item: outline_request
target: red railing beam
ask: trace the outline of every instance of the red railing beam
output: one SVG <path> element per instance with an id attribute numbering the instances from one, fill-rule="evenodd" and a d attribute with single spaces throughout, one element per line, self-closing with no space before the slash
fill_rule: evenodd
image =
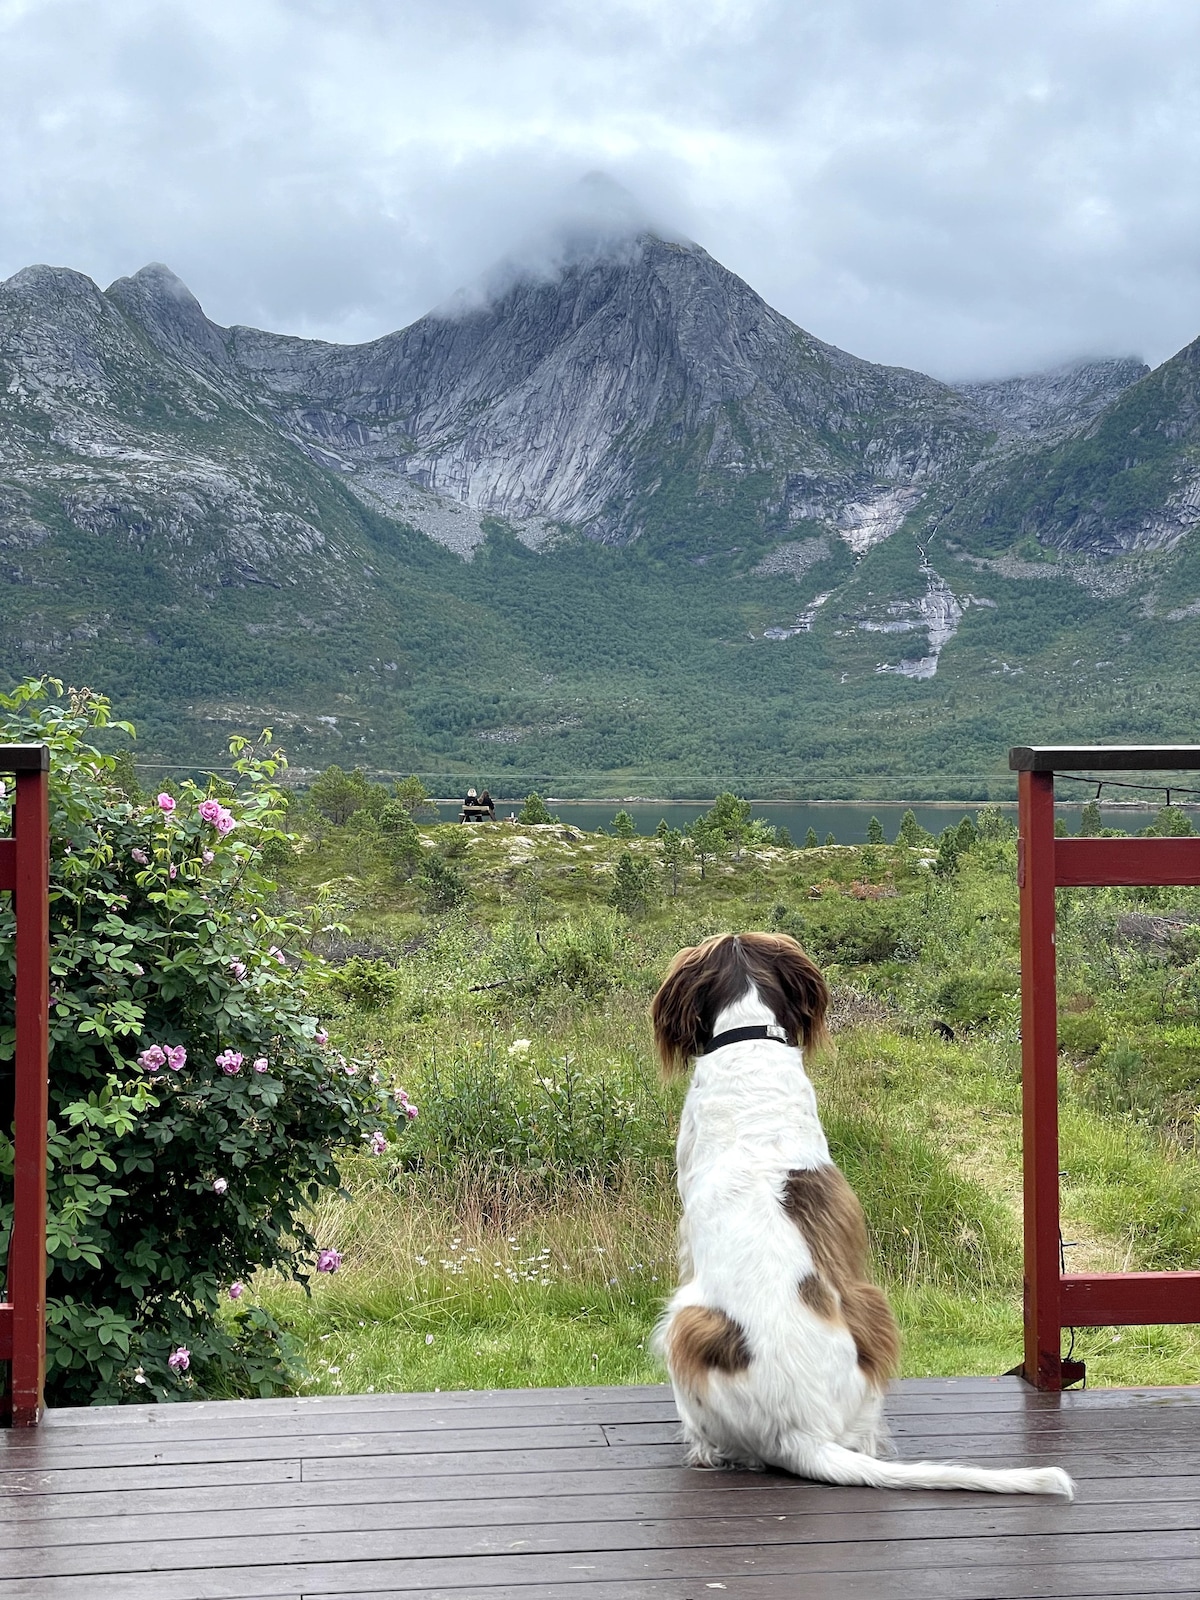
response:
<path id="1" fill-rule="evenodd" d="M 1095 838 L 1057 839 L 1054 850 L 1054 879 L 1058 887 L 1103 886 L 1200 886 L 1200 837 L 1156 837 L 1119 839 Z"/>
<path id="2" fill-rule="evenodd" d="M 1060 1284 L 1062 1315 L 1065 1326 L 1094 1327 L 1159 1324 L 1200 1323 L 1200 1272 L 1191 1271 L 1065 1274 Z"/>

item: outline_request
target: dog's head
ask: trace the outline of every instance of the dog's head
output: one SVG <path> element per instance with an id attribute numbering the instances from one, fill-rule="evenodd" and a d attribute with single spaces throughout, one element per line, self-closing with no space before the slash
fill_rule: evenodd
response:
<path id="1" fill-rule="evenodd" d="M 824 1042 L 828 990 L 822 975 L 795 940 L 781 933 L 722 934 L 678 952 L 652 1004 L 651 1017 L 664 1074 L 669 1076 L 684 1070 L 691 1059 L 704 1051 L 713 1032 L 713 1025 L 722 1011 L 754 990 L 786 1032 L 788 1043 L 808 1049 Z"/>

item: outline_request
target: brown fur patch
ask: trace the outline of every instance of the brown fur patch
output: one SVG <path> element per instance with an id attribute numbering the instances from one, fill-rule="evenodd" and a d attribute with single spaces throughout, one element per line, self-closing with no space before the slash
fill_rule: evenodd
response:
<path id="1" fill-rule="evenodd" d="M 821 1282 L 835 1290 L 841 1306 L 835 1317 L 844 1322 L 855 1341 L 859 1364 L 869 1381 L 881 1389 L 898 1368 L 900 1344 L 898 1328 L 885 1295 L 868 1279 L 868 1241 L 862 1208 L 846 1179 L 836 1167 L 828 1165 L 812 1170 L 793 1170 L 786 1180 L 782 1201 L 784 1210 L 803 1235 L 813 1259 L 817 1277 L 804 1280 L 799 1289 L 804 1299 L 806 1283 Z"/>
<path id="2" fill-rule="evenodd" d="M 837 1295 L 823 1278 L 817 1275 L 810 1275 L 799 1282 L 798 1289 L 799 1297 L 804 1304 L 817 1315 L 828 1321 L 839 1321 L 839 1304 Z"/>
<path id="3" fill-rule="evenodd" d="M 740 1325 L 721 1311 L 704 1307 L 688 1306 L 678 1311 L 672 1320 L 667 1339 L 667 1352 L 672 1376 L 683 1387 L 693 1390 L 701 1390 L 706 1387 L 711 1370 L 729 1373 L 747 1369 L 751 1359 L 747 1337 Z"/>
<path id="4" fill-rule="evenodd" d="M 754 989 L 786 1033 L 788 1043 L 808 1049 L 824 1043 L 828 990 L 821 973 L 795 940 L 784 934 L 754 932 L 737 935 L 720 935 L 677 953 L 652 1004 L 651 1015 L 657 1048 L 665 1076 L 683 1071 L 689 1060 L 705 1050 L 718 1014 Z"/>
<path id="5" fill-rule="evenodd" d="M 876 1286 L 867 1282 L 857 1282 L 847 1286 L 842 1295 L 842 1314 L 855 1342 L 859 1365 L 870 1382 L 881 1390 L 899 1369 L 900 1345 L 899 1330 L 885 1294 Z"/>

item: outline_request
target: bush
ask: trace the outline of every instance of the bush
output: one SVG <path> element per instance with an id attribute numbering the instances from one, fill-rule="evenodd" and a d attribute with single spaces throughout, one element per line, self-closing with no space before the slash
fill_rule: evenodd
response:
<path id="1" fill-rule="evenodd" d="M 900 899 L 858 900 L 834 894 L 807 905 L 802 913 L 793 911 L 775 919 L 776 926 L 799 940 L 819 964 L 866 965 L 913 958 L 919 951 L 924 933 L 919 916 L 913 905 Z"/>
<path id="2" fill-rule="evenodd" d="M 189 782 L 145 805 L 135 804 L 113 781 L 114 761 L 86 741 L 109 721 L 106 700 L 43 679 L 0 699 L 0 742 L 44 741 L 51 746 L 51 1018 L 48 1336 L 48 1398 L 57 1405 L 275 1392 L 291 1385 L 287 1354 L 268 1315 L 242 1301 L 224 1318 L 233 1287 L 264 1266 L 307 1282 L 316 1245 L 303 1218 L 309 1202 L 340 1183 L 336 1152 L 394 1127 L 398 1111 L 390 1096 L 332 1052 L 280 950 L 299 946 L 304 930 L 266 910 L 273 886 L 259 872 L 259 857 L 283 812 L 283 796 L 271 781 L 279 764 L 233 742 L 237 782 L 221 801 Z M 12 985 L 0 982 L 0 1058 L 10 1090 L 0 1141 L 0 1169 L 11 1178 Z M 0 972 L 13 972 L 13 917 L 0 907 Z M 0 1242 L 6 1252 L 13 1208 L 0 1208 Z"/>
<path id="3" fill-rule="evenodd" d="M 424 892 L 426 912 L 436 912 L 448 910 L 460 904 L 468 897 L 469 891 L 466 882 L 454 866 L 442 854 L 434 852 L 425 859 L 424 868 L 416 880 Z"/>
<path id="4" fill-rule="evenodd" d="M 528 795 L 518 815 L 518 823 L 524 825 L 543 825 L 556 823 L 560 820 L 549 812 L 540 795 L 535 791 Z"/>
<path id="5" fill-rule="evenodd" d="M 1108 1040 L 1108 1026 L 1102 1014 L 1094 1011 L 1079 1013 L 1065 1013 L 1060 1015 L 1058 1022 L 1059 1049 L 1080 1056 L 1094 1056 Z"/>
<path id="6" fill-rule="evenodd" d="M 1013 1012 L 1019 989 L 1019 977 L 1014 973 L 996 969 L 983 970 L 969 969 L 955 974 L 941 984 L 936 993 L 936 1003 L 941 1015 L 951 1022 L 972 1026 L 996 1022 Z"/>
<path id="7" fill-rule="evenodd" d="M 331 992 L 362 1010 L 376 1010 L 387 1004 L 396 996 L 400 983 L 400 975 L 395 967 L 380 959 L 373 960 L 355 956 L 331 972 L 327 981 Z"/>

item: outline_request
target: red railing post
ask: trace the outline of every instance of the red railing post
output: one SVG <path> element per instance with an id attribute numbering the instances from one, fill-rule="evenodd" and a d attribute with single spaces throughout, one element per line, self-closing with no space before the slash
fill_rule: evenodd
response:
<path id="1" fill-rule="evenodd" d="M 7 1267 L 6 1303 L 0 1307 L 0 1353 L 10 1360 L 11 1422 L 19 1428 L 37 1424 L 44 1405 L 48 1082 L 49 932 L 49 778 L 46 746 L 0 747 L 0 772 L 16 773 L 12 838 L 0 842 L 0 886 L 13 892 L 16 950 L 14 1096 L 14 1215 Z"/>
<path id="2" fill-rule="evenodd" d="M 1022 1093 L 1024 1192 L 1024 1376 L 1041 1390 L 1061 1388 L 1061 1364 L 1058 1094 L 1054 842 L 1054 774 L 1024 771 L 1019 774 L 1018 868 L 1022 988 Z"/>

